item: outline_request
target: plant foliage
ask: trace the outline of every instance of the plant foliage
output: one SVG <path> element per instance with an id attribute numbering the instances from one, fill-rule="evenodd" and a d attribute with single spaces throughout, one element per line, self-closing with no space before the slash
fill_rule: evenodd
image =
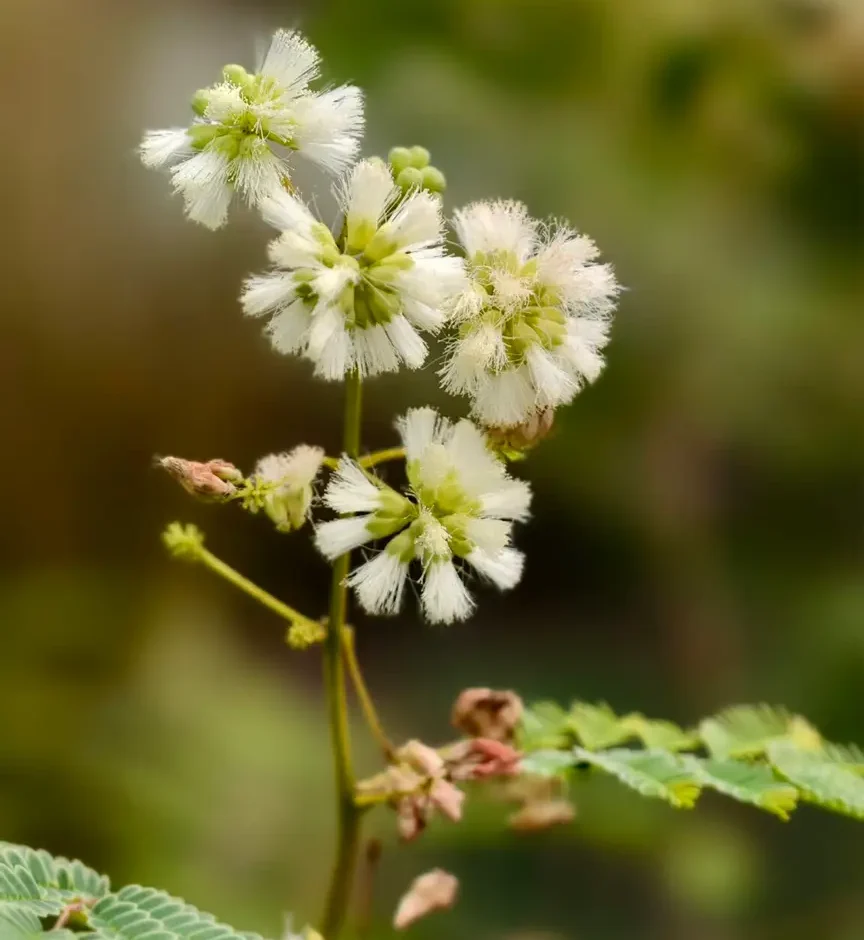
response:
<path id="1" fill-rule="evenodd" d="M 575 702 L 568 711 L 553 703 L 541 703 L 526 711 L 520 730 L 519 743 L 526 755 L 522 763 L 525 772 L 546 776 L 578 777 L 581 772 L 602 771 L 644 796 L 661 799 L 677 808 L 692 809 L 704 789 L 710 789 L 786 820 L 801 801 L 857 819 L 864 819 L 864 754 L 859 747 L 827 743 L 809 722 L 784 710 L 763 705 L 733 707 L 701 722 L 697 730 L 685 730 L 670 722 L 650 720 L 638 713 L 619 717 L 608 705 Z"/>
<path id="2" fill-rule="evenodd" d="M 256 935 L 238 932 L 188 904 L 161 891 L 133 885 L 112 892 L 108 879 L 79 862 L 52 856 L 47 852 L 0 842 L 0 940 L 33 940 L 48 937 L 58 940 L 262 940 Z"/>

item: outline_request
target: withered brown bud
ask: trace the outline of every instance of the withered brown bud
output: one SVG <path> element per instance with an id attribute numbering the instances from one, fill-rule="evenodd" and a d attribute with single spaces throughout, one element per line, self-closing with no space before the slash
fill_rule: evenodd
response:
<path id="1" fill-rule="evenodd" d="M 514 427 L 504 428 L 486 428 L 486 433 L 493 442 L 506 449 L 516 451 L 528 450 L 534 447 L 547 437 L 551 431 L 554 421 L 555 408 L 549 408 L 531 416 L 528 420 Z"/>
<path id="2" fill-rule="evenodd" d="M 397 751 L 396 759 L 407 764 L 413 769 L 429 777 L 433 777 L 442 773 L 444 769 L 444 761 L 437 751 L 418 740 L 410 740 Z"/>
<path id="3" fill-rule="evenodd" d="M 242 474 L 235 466 L 224 460 L 214 459 L 203 463 L 170 456 L 157 459 L 157 465 L 169 473 L 189 494 L 205 500 L 220 500 L 231 496 L 236 490 L 234 483 L 243 480 Z"/>
<path id="4" fill-rule="evenodd" d="M 442 750 L 450 778 L 457 781 L 487 779 L 493 777 L 510 777 L 519 773 L 519 763 L 522 755 L 508 744 L 489 738 L 474 738 L 460 741 Z"/>
<path id="5" fill-rule="evenodd" d="M 452 711 L 451 720 L 454 727 L 471 737 L 484 738 L 504 742 L 511 742 L 524 712 L 523 700 L 513 691 L 497 691 L 486 688 L 471 688 L 463 691 L 456 700 Z"/>
<path id="6" fill-rule="evenodd" d="M 569 824 L 575 817 L 575 809 L 571 803 L 563 799 L 551 799 L 537 802 L 529 802 L 509 817 L 508 824 L 514 830 L 526 832 L 543 830 L 558 825 Z"/>
<path id="7" fill-rule="evenodd" d="M 435 869 L 420 876 L 414 880 L 406 893 L 399 902 L 394 918 L 394 927 L 398 930 L 403 930 L 425 916 L 436 911 L 449 909 L 455 904 L 458 892 L 458 880 L 455 876 L 440 869 Z"/>

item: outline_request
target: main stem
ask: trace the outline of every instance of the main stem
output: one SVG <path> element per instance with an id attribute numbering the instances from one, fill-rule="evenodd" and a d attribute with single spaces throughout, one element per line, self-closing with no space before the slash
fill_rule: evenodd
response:
<path id="1" fill-rule="evenodd" d="M 337 850 L 320 930 L 326 940 L 337 940 L 342 929 L 350 899 L 359 842 L 361 813 L 354 801 L 355 782 L 351 757 L 344 662 L 342 644 L 347 612 L 347 588 L 345 582 L 350 570 L 350 552 L 335 560 L 331 585 L 328 628 L 324 646 L 324 673 L 337 794 Z M 346 455 L 355 459 L 359 456 L 362 406 L 360 375 L 355 370 L 346 378 L 343 435 L 343 449 Z"/>

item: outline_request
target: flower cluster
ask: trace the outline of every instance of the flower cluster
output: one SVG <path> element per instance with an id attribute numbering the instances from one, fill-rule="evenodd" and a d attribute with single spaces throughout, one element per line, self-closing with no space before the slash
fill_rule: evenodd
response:
<path id="1" fill-rule="evenodd" d="M 544 229 L 519 202 L 500 201 L 476 203 L 455 214 L 455 228 L 467 256 L 470 284 L 453 302 L 451 314 L 455 330 L 442 376 L 446 390 L 472 397 L 472 415 L 491 427 L 510 429 L 551 408 L 570 402 L 583 384 L 596 378 L 604 365 L 600 353 L 608 338 L 609 321 L 619 289 L 610 266 L 596 263 L 598 251 L 591 240 L 564 227 Z"/>
<path id="2" fill-rule="evenodd" d="M 297 32 L 279 31 L 275 35 L 259 72 L 251 73 L 238 64 L 224 67 L 222 81 L 196 93 L 191 104 L 196 117 L 189 127 L 148 132 L 141 146 L 142 161 L 151 168 L 169 167 L 174 187 L 184 198 L 188 217 L 213 229 L 224 225 L 233 193 L 238 192 L 253 206 L 290 186 L 288 155 L 295 150 L 332 173 L 339 172 L 351 164 L 356 155 L 363 126 L 362 94 L 355 86 L 344 86 L 317 93 L 309 87 L 320 75 L 319 52 Z"/>
<path id="3" fill-rule="evenodd" d="M 527 483 L 510 478 L 503 463 L 489 450 L 486 436 L 470 421 L 449 422 L 430 408 L 411 409 L 396 425 L 405 448 L 409 488 L 406 496 L 397 492 L 347 458 L 341 461 L 324 494 L 324 502 L 336 512 L 357 514 L 318 526 L 315 542 L 329 560 L 376 539 L 389 538 L 383 550 L 353 572 L 349 579 L 363 608 L 372 613 L 391 614 L 400 609 L 411 560 L 420 561 L 423 611 L 432 623 L 448 623 L 469 617 L 475 605 L 453 561 L 460 558 L 501 589 L 513 588 L 520 579 L 524 560 L 522 553 L 510 547 L 512 523 L 527 519 L 531 496 Z"/>
<path id="4" fill-rule="evenodd" d="M 240 301 L 248 316 L 269 316 L 268 332 L 275 348 L 282 353 L 300 353 L 315 363 L 315 374 L 329 380 L 341 379 L 352 369 L 366 376 L 397 370 L 401 363 L 416 369 L 426 360 L 427 346 L 418 331 L 437 332 L 444 324 L 443 306 L 466 287 L 462 260 L 446 255 L 440 198 L 416 188 L 406 194 L 396 185 L 390 168 L 379 160 L 364 160 L 357 164 L 336 190 L 345 221 L 337 237 L 299 200 L 285 193 L 267 198 L 261 206 L 265 219 L 282 232 L 268 250 L 275 269 L 270 273 L 249 278 Z"/>

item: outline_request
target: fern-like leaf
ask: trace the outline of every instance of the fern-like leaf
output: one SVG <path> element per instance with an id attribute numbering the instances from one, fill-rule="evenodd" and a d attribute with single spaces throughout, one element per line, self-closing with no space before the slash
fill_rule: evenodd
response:
<path id="1" fill-rule="evenodd" d="M 696 733 L 685 731 L 673 722 L 658 720 L 651 720 L 638 713 L 633 713 L 621 719 L 621 725 L 642 741 L 646 748 L 677 752 L 694 749 L 700 745 L 699 737 Z"/>
<path id="2" fill-rule="evenodd" d="M 700 793 L 700 786 L 692 772 L 677 755 L 665 751 L 616 749 L 595 753 L 578 747 L 573 750 L 577 760 L 601 769 L 615 777 L 621 782 L 645 796 L 663 799 L 676 808 L 690 809 L 694 807 Z"/>
<path id="3" fill-rule="evenodd" d="M 755 757 L 763 755 L 772 741 L 786 737 L 790 729 L 791 716 L 784 710 L 761 705 L 757 706 L 735 706 L 724 711 L 718 716 L 704 720 L 699 727 L 701 738 L 713 757 L 719 760 L 730 758 Z"/>
<path id="4" fill-rule="evenodd" d="M 825 808 L 841 814 L 864 820 L 864 778 L 846 763 L 838 762 L 830 750 L 804 750 L 787 740 L 778 740 L 768 745 L 768 759 L 779 774 L 800 790 L 804 799 Z"/>
<path id="5" fill-rule="evenodd" d="M 717 791 L 736 800 L 754 805 L 787 821 L 791 812 L 796 808 L 799 794 L 797 789 L 777 777 L 769 766 L 737 760 L 703 760 L 687 754 L 682 759 L 700 785 Z"/>
<path id="6" fill-rule="evenodd" d="M 540 702 L 525 711 L 521 723 L 519 733 L 519 744 L 522 749 L 528 751 L 566 748 L 574 743 L 567 712 L 554 702 Z"/>

